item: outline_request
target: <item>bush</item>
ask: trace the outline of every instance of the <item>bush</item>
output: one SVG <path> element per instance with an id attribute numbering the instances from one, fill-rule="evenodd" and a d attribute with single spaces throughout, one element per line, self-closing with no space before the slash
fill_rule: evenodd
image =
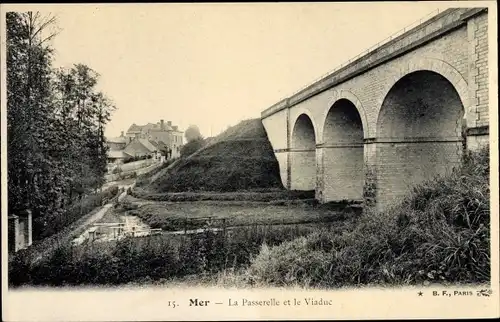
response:
<path id="1" fill-rule="evenodd" d="M 113 186 L 99 193 L 85 196 L 80 200 L 76 201 L 64 210 L 61 214 L 49 215 L 42 218 L 34 218 L 33 223 L 33 239 L 37 240 L 45 238 L 55 234 L 59 232 L 96 208 L 102 205 L 110 200 L 118 194 L 118 186 Z"/>
<path id="2" fill-rule="evenodd" d="M 205 146 L 205 140 L 202 138 L 198 138 L 189 142 L 182 146 L 180 152 L 181 158 L 185 158 Z"/>
<path id="3" fill-rule="evenodd" d="M 248 274 L 253 277 L 252 282 L 279 285 L 292 285 L 298 283 L 308 285 L 312 283 L 315 284 L 323 279 L 328 272 L 331 264 L 331 254 L 323 251 L 312 251 L 307 247 L 308 239 L 303 236 L 292 241 L 270 248 L 267 244 L 263 244 L 257 257 L 252 260 L 252 264 L 248 270 Z"/>
<path id="4" fill-rule="evenodd" d="M 64 245 L 60 246 L 51 254 L 35 264 L 30 264 L 22 251 L 15 254 L 9 262 L 9 286 L 17 286 L 29 284 L 58 286 L 67 285 L 115 285 L 148 280 L 158 281 L 175 277 L 182 277 L 190 275 L 208 275 L 229 269 L 233 270 L 248 265 L 252 257 L 258 253 L 262 243 L 274 245 L 309 233 L 313 230 L 309 227 L 300 228 L 287 226 L 277 227 L 256 226 L 240 228 L 232 231 L 214 233 L 208 230 L 201 234 L 174 237 L 152 236 L 145 238 L 125 239 L 116 243 L 116 247 L 111 243 L 107 245 L 96 243 L 73 247 Z"/>
<path id="5" fill-rule="evenodd" d="M 27 262 L 24 251 L 18 252 L 9 262 L 9 285 L 35 284 L 40 285 L 120 284 L 150 280 L 159 280 L 190 275 L 200 276 L 228 270 L 246 269 L 243 274 L 249 283 L 330 287 L 351 285 L 418 284 L 431 282 L 452 283 L 482 283 L 490 280 L 490 221 L 489 158 L 488 149 L 476 153 L 469 153 L 464 156 L 463 166 L 449 176 L 417 185 L 400 203 L 381 213 L 367 211 L 355 224 L 345 227 L 318 230 L 307 226 L 248 226 L 216 233 L 209 231 L 199 235 L 168 237 L 162 236 L 120 241 L 115 250 L 85 249 L 89 246 L 71 248 L 64 246 L 37 264 Z M 123 203 L 124 209 L 134 208 Z"/>
<path id="6" fill-rule="evenodd" d="M 134 172 L 126 173 L 127 174 L 120 173 L 119 175 L 119 179 L 122 180 L 133 178 L 136 178 L 137 176 L 137 175 L 136 171 L 132 171 Z"/>
<path id="7" fill-rule="evenodd" d="M 176 158 L 171 158 L 162 163 L 161 165 L 150 171 L 146 173 L 137 176 L 136 185 L 137 186 L 145 186 L 151 183 L 151 178 L 168 167 L 174 162 L 178 159 Z"/>
<path id="8" fill-rule="evenodd" d="M 414 284 L 435 282 L 448 283 L 482 283 L 490 280 L 490 229 L 489 152 L 487 148 L 475 153 L 467 152 L 462 166 L 450 175 L 418 185 L 398 204 L 382 213 L 367 211 L 355 227 L 340 234 L 324 232 L 318 233 L 270 248 L 264 246 L 259 254 L 252 262 L 247 272 L 252 281 L 265 284 L 286 285 L 298 283 L 302 285 L 333 286 L 364 284 Z"/>

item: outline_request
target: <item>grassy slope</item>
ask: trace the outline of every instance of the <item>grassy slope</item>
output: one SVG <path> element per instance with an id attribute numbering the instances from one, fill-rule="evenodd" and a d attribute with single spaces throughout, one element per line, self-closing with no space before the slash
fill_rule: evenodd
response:
<path id="1" fill-rule="evenodd" d="M 207 191 L 230 192 L 228 191 L 263 189 L 282 189 L 278 164 L 264 128 L 260 119 L 244 120 L 211 140 L 211 144 L 189 158 L 181 160 L 167 173 L 150 185 L 149 190 L 160 192 Z"/>
<path id="2" fill-rule="evenodd" d="M 183 230 L 186 226 L 190 229 L 202 227 L 209 216 L 212 220 L 213 227 L 223 227 L 259 225 L 318 223 L 325 223 L 339 220 L 339 218 L 356 218 L 357 209 L 334 209 L 321 205 L 312 205 L 304 203 L 289 204 L 285 206 L 268 203 L 239 202 L 238 203 L 202 202 L 180 203 L 161 203 L 147 204 L 130 211 L 129 214 L 138 216 L 153 228 L 160 228 L 165 231 L 172 230 Z"/>

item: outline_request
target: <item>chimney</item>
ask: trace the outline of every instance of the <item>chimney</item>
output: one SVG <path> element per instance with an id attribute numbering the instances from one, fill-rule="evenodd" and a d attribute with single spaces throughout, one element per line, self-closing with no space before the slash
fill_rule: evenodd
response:
<path id="1" fill-rule="evenodd" d="M 172 125 L 172 122 L 171 121 L 167 121 L 167 125 L 170 126 Z"/>
<path id="2" fill-rule="evenodd" d="M 121 131 L 121 137 L 124 137 L 124 131 Z"/>
<path id="3" fill-rule="evenodd" d="M 160 121 L 160 129 L 162 129 L 163 131 L 164 127 L 164 121 L 162 118 Z"/>

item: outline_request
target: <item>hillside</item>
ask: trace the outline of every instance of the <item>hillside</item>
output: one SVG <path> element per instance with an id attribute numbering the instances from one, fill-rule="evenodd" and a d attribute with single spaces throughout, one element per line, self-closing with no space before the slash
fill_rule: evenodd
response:
<path id="1" fill-rule="evenodd" d="M 283 189 L 279 173 L 279 167 L 266 133 L 260 119 L 253 119 L 243 121 L 225 131 L 211 140 L 209 145 L 201 149 L 189 158 L 179 160 L 172 168 L 152 183 L 149 189 L 158 192 L 207 191 L 227 192 L 241 190 L 278 189 Z"/>

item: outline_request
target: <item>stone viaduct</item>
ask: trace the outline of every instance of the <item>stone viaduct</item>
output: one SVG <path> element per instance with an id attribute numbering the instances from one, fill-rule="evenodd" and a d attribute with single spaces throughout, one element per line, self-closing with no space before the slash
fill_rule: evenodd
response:
<path id="1" fill-rule="evenodd" d="M 348 200 L 360 200 L 383 209 L 393 200 L 398 199 L 412 185 L 449 171 L 460 162 L 463 149 L 475 149 L 489 142 L 488 13 L 487 8 L 457 8 L 444 11 L 388 42 L 295 94 L 279 102 L 262 112 L 261 118 L 280 166 L 281 179 L 285 187 L 294 190 L 315 190 L 316 198 L 321 202 Z"/>

